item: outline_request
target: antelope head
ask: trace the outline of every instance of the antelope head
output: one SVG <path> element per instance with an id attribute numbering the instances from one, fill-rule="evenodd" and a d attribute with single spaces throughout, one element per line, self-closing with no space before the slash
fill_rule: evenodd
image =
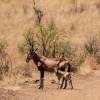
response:
<path id="1" fill-rule="evenodd" d="M 32 58 L 33 60 L 35 52 L 36 51 L 39 49 L 34 49 L 36 50 L 31 51 L 28 53 L 26 54 L 28 55 L 26 59 L 27 64 Z"/>

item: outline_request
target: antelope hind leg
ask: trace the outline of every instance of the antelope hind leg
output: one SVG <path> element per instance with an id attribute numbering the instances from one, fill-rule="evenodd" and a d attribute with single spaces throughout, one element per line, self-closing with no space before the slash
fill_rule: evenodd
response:
<path id="1" fill-rule="evenodd" d="M 70 79 L 71 89 L 73 89 L 72 79 L 71 81 Z"/>
<path id="2" fill-rule="evenodd" d="M 65 79 L 65 85 L 63 89 L 66 89 L 67 85 L 67 79 Z"/>

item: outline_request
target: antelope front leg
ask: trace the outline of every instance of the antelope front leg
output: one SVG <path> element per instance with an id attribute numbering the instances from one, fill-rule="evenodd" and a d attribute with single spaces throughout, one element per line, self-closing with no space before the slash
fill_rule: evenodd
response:
<path id="1" fill-rule="evenodd" d="M 44 87 L 44 69 L 45 68 L 41 67 L 40 74 L 40 85 L 39 89 L 43 89 Z"/>
<path id="2" fill-rule="evenodd" d="M 59 90 L 60 79 L 58 79 L 58 88 Z"/>
<path id="3" fill-rule="evenodd" d="M 62 89 L 65 78 L 63 78 L 62 83 L 60 87 L 60 89 Z"/>

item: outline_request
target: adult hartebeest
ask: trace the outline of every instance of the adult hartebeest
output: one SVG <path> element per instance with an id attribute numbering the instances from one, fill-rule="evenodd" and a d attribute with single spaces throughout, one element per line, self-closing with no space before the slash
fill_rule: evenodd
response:
<path id="1" fill-rule="evenodd" d="M 39 89 L 43 89 L 44 85 L 44 71 L 53 72 L 54 72 L 54 68 L 57 67 L 58 67 L 58 69 L 62 71 L 66 71 L 70 72 L 70 63 L 63 58 L 48 58 L 44 56 L 40 57 L 36 52 L 37 48 L 36 50 L 31 49 L 33 50 L 29 50 L 31 51 L 29 52 L 26 60 L 27 64 L 32 58 L 34 62 L 40 72 L 40 85 Z M 60 88 L 62 88 L 64 81 L 64 77 L 63 80 Z"/>

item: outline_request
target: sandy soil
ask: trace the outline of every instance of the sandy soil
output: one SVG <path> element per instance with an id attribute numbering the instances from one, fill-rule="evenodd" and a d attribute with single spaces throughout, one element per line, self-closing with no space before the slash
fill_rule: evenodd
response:
<path id="1" fill-rule="evenodd" d="M 0 100 L 100 100 L 100 71 L 94 71 L 94 73 L 90 75 L 82 76 L 80 75 L 76 75 L 76 74 L 72 76 L 72 77 L 74 88 L 75 89 L 71 90 L 69 85 L 67 89 L 57 89 L 57 84 L 53 83 L 50 81 L 45 81 L 45 85 L 44 90 L 40 90 L 38 89 L 39 85 L 39 81 L 38 83 L 33 82 L 36 80 L 30 80 L 32 81 L 28 80 L 23 82 L 15 85 L 13 84 L 4 85 L 0 84 Z M 54 77 L 56 77 L 55 75 Z"/>

